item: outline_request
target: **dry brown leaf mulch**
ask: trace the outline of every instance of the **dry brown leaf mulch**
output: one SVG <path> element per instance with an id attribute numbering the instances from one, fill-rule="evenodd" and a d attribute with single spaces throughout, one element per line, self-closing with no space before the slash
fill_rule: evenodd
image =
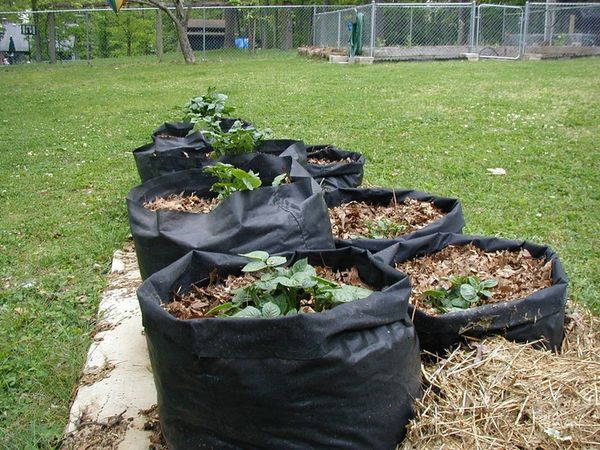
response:
<path id="1" fill-rule="evenodd" d="M 77 427 L 75 431 L 67 435 L 61 443 L 61 450 L 82 450 L 99 449 L 114 450 L 118 449 L 119 445 L 124 438 L 128 427 L 133 419 L 124 417 L 125 411 L 114 416 L 110 417 L 104 422 L 91 420 L 87 413 L 83 412 L 77 423 Z"/>
<path id="2" fill-rule="evenodd" d="M 334 160 L 323 158 L 312 157 L 308 157 L 307 162 L 311 164 L 319 165 L 340 164 L 353 163 L 354 161 L 349 157 L 342 158 L 338 160 Z"/>
<path id="3" fill-rule="evenodd" d="M 211 198 L 199 197 L 194 194 L 187 195 L 183 193 L 177 194 L 171 194 L 166 197 L 158 197 L 152 201 L 143 203 L 145 208 L 153 211 L 164 210 L 170 210 L 184 212 L 204 214 L 209 213 L 221 202 L 216 198 Z"/>
<path id="4" fill-rule="evenodd" d="M 172 301 L 162 305 L 165 310 L 178 319 L 187 320 L 203 318 L 207 312 L 216 307 L 232 300 L 234 290 L 248 285 L 260 278 L 260 274 L 248 273 L 241 275 L 228 275 L 224 280 L 219 280 L 215 270 L 210 275 L 209 285 L 203 287 L 192 285 L 190 291 L 184 294 L 177 292 L 172 293 Z M 334 272 L 328 267 L 315 267 L 318 276 L 338 283 L 358 286 L 369 288 L 361 280 L 355 267 L 348 270 Z M 307 307 L 304 312 L 315 312 L 310 307 L 314 304 L 309 300 L 302 300 L 300 306 Z"/>
<path id="5" fill-rule="evenodd" d="M 406 234 L 422 228 L 437 220 L 442 218 L 446 215 L 430 202 L 424 202 L 408 198 L 401 202 L 392 202 L 387 206 L 370 204 L 363 202 L 352 201 L 329 209 L 329 214 L 332 226 L 333 235 L 340 239 L 353 239 L 359 237 L 365 238 L 370 236 L 369 224 L 382 219 L 396 223 L 403 227 L 400 233 L 392 229 L 384 238 L 394 238 L 400 235 Z"/>
<path id="6" fill-rule="evenodd" d="M 495 252 L 486 252 L 471 244 L 463 246 L 449 246 L 442 250 L 433 254 L 418 258 L 412 259 L 396 265 L 396 269 L 409 275 L 412 287 L 410 301 L 415 307 L 425 310 L 431 314 L 438 314 L 431 306 L 423 292 L 441 287 L 448 288 L 450 284 L 443 278 L 451 276 L 474 275 L 482 280 L 491 279 L 498 281 L 498 286 L 491 289 L 493 297 L 481 302 L 494 303 L 523 298 L 551 285 L 551 261 L 547 261 L 543 258 L 534 258 L 527 250 L 515 251 L 504 250 Z"/>
<path id="7" fill-rule="evenodd" d="M 493 337 L 471 346 L 463 345 L 445 357 L 423 366 L 424 394 L 416 403 L 417 416 L 409 423 L 407 438 L 398 449 L 446 449 L 450 450 L 475 449 L 595 449 L 600 447 L 600 319 L 581 309 L 576 309 L 567 316 L 566 337 L 561 354 L 535 349 L 530 345 L 509 342 L 499 337 Z"/>
<path id="8" fill-rule="evenodd" d="M 140 410 L 138 414 L 146 418 L 144 425 L 144 431 L 151 431 L 150 442 L 149 450 L 169 450 L 161 428 L 158 413 L 158 407 L 156 404 L 145 410 Z"/>

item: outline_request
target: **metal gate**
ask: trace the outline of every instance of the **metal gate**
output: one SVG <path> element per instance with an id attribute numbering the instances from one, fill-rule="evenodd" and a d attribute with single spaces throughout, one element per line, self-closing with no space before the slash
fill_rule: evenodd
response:
<path id="1" fill-rule="evenodd" d="M 483 4 L 478 6 L 477 13 L 477 23 L 476 42 L 475 46 L 480 58 L 499 59 L 520 59 L 523 50 L 524 20 L 524 9 L 519 6 L 496 5 L 488 4 Z"/>

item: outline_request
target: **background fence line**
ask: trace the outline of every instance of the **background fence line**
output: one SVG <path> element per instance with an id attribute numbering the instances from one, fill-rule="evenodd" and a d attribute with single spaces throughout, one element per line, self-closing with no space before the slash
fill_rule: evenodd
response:
<path id="1" fill-rule="evenodd" d="M 295 5 L 291 6 L 209 6 L 191 7 L 187 33 L 193 49 L 204 59 L 221 58 L 229 54 L 255 54 L 268 51 L 291 51 L 302 46 L 330 47 L 340 49 L 347 48 L 350 33 L 349 25 L 361 13 L 363 18 L 363 54 L 379 60 L 441 59 L 459 58 L 466 53 L 476 53 L 483 58 L 519 59 L 527 52 L 551 57 L 596 55 L 600 53 L 600 3 L 527 3 L 523 6 L 489 5 L 470 3 L 374 3 L 352 6 Z M 63 61 L 153 54 L 160 58 L 166 53 L 179 51 L 175 27 L 167 15 L 156 8 L 123 8 L 117 16 L 108 8 L 6 12 L 0 12 L 0 62 L 21 63 L 31 61 Z M 12 36 L 14 53 L 9 44 Z"/>

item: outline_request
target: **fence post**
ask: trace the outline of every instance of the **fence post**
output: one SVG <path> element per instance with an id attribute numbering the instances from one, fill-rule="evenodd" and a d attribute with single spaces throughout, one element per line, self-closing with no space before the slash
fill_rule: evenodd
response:
<path id="1" fill-rule="evenodd" d="M 370 52 L 369 56 L 374 57 L 375 38 L 376 30 L 375 31 L 376 23 L 376 4 L 375 0 L 372 0 L 371 21 L 370 45 Z"/>
<path id="2" fill-rule="evenodd" d="M 317 33 L 316 28 L 316 6 L 313 6 L 312 28 L 313 29 L 312 38 L 313 46 L 317 46 L 317 41 L 316 37 Z"/>
<path id="3" fill-rule="evenodd" d="M 48 15 L 47 27 L 48 29 L 48 44 L 49 62 L 52 64 L 56 63 L 56 38 L 55 21 L 55 17 L 53 12 L 49 12 Z"/>
<path id="4" fill-rule="evenodd" d="M 338 18 L 337 37 L 337 47 L 339 50 L 341 43 L 341 12 L 338 11 Z"/>
<path id="5" fill-rule="evenodd" d="M 524 24 L 523 25 L 522 48 L 522 54 L 524 54 L 527 48 L 528 44 L 528 32 L 530 16 L 530 4 L 528 0 L 525 4 Z"/>
<path id="6" fill-rule="evenodd" d="M 470 29 L 469 44 L 469 49 L 470 53 L 475 51 L 475 37 L 477 32 L 476 27 L 477 6 L 475 1 L 473 1 L 471 7 Z"/>
<path id="7" fill-rule="evenodd" d="M 206 15 L 206 8 L 203 8 L 203 58 L 206 59 L 206 20 L 207 22 Z"/>
<path id="8" fill-rule="evenodd" d="M 91 55 L 91 48 L 90 29 L 90 25 L 91 27 L 89 13 L 87 10 L 85 14 L 86 28 L 86 55 L 88 66 L 90 65 Z"/>
<path id="9" fill-rule="evenodd" d="M 163 48 L 162 25 L 162 13 L 160 9 L 157 9 L 156 26 L 156 55 L 161 62 L 163 55 Z"/>

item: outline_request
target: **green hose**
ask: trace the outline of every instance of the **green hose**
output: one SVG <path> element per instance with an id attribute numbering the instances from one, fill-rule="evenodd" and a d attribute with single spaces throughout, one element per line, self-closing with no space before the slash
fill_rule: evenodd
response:
<path id="1" fill-rule="evenodd" d="M 350 34 L 349 49 L 349 57 L 360 56 L 362 53 L 362 39 L 363 21 L 364 13 L 357 13 L 355 22 L 352 25 L 352 29 Z"/>

